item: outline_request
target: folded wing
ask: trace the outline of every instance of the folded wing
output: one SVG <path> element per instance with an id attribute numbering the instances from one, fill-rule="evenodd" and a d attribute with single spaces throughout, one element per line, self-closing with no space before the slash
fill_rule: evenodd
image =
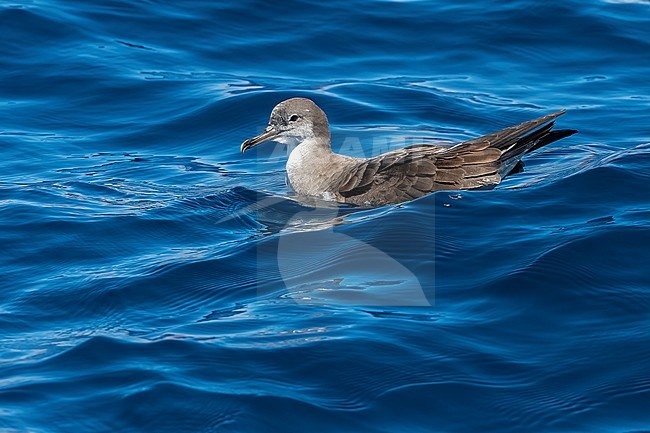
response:
<path id="1" fill-rule="evenodd" d="M 373 205 L 399 202 L 416 198 L 436 190 L 447 190 L 470 189 L 496 185 L 514 168 L 524 154 L 546 145 L 561 138 L 574 134 L 576 130 L 565 130 L 553 131 L 554 119 L 563 114 L 564 110 L 442 149 L 438 146 L 416 145 L 393 151 L 360 161 L 339 186 L 338 191 L 340 195 L 346 202 L 365 205 Z"/>

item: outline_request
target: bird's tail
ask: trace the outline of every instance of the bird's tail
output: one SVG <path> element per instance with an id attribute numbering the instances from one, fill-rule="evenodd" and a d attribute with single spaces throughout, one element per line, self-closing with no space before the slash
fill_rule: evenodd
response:
<path id="1" fill-rule="evenodd" d="M 532 152 L 549 144 L 559 140 L 570 136 L 579 132 L 578 130 L 572 129 L 564 129 L 560 130 L 550 131 L 544 136 L 539 138 L 536 144 L 526 151 L 526 153 Z"/>
<path id="2" fill-rule="evenodd" d="M 561 139 L 573 135 L 579 131 L 572 129 L 552 130 L 556 122 L 552 121 L 540 128 L 520 138 L 509 148 L 501 155 L 501 168 L 499 172 L 503 178 L 513 172 L 517 172 L 517 167 L 521 168 L 519 163 L 523 155 L 530 153 L 547 145 Z"/>

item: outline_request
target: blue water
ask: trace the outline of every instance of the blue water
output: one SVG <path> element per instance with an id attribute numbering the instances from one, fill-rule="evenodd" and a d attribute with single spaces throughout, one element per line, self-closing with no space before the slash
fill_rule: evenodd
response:
<path id="1" fill-rule="evenodd" d="M 650 21 L 648 1 L 501 2 L 499 6 L 467 2 L 421 1 L 255 1 L 13 0 L 0 2 L 0 432 L 637 432 L 650 430 Z M 284 155 L 270 143 L 241 157 L 239 143 L 261 131 L 274 104 L 293 95 L 311 97 L 329 114 L 335 149 L 358 157 L 436 138 L 452 143 L 565 108 L 558 125 L 581 132 L 528 156 L 524 173 L 512 176 L 493 191 L 439 192 L 402 205 L 367 209 L 309 203 L 291 197 L 284 182 Z"/>

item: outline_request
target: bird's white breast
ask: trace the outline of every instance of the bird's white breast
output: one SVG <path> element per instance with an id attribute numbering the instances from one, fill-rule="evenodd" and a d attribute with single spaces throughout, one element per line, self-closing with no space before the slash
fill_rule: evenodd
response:
<path id="1" fill-rule="evenodd" d="M 287 176 L 290 186 L 296 193 L 305 195 L 320 196 L 327 191 L 331 182 L 330 175 L 326 167 L 329 161 L 328 156 L 318 143 L 310 139 L 301 141 L 296 147 L 288 146 L 289 155 L 286 165 Z"/>
<path id="2" fill-rule="evenodd" d="M 289 181 L 289 185 L 297 192 L 299 192 L 300 185 L 306 176 L 305 171 L 305 164 L 306 158 L 304 154 L 304 148 L 301 143 L 297 144 L 292 143 L 287 145 L 288 157 L 286 165 L 287 177 Z"/>

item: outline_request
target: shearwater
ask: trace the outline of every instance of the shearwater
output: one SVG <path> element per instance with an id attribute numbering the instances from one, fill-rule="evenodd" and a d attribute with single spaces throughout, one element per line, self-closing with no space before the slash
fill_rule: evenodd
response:
<path id="1" fill-rule="evenodd" d="M 241 152 L 270 140 L 288 145 L 289 154 L 286 166 L 289 185 L 297 194 L 365 206 L 377 206 L 408 201 L 438 190 L 459 190 L 492 187 L 500 183 L 503 178 L 518 170 L 520 160 L 524 155 L 560 139 L 576 133 L 574 129 L 552 130 L 555 119 L 566 112 L 563 110 L 492 133 L 451 146 L 419 144 L 391 151 L 369 158 L 356 158 L 335 153 L 331 149 L 329 124 L 326 114 L 309 98 L 291 98 L 276 105 L 272 111 L 268 125 L 261 134 L 242 143 Z"/>

